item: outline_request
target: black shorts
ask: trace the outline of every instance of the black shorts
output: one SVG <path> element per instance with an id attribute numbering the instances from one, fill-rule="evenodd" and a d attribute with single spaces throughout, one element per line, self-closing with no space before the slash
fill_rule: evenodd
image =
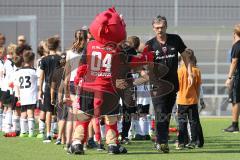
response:
<path id="1" fill-rule="evenodd" d="M 57 116 L 58 120 L 67 120 L 70 107 L 71 106 L 62 105 L 64 106 L 57 105 Z"/>
<path id="2" fill-rule="evenodd" d="M 47 112 L 51 112 L 53 115 L 55 113 L 55 109 L 54 105 L 51 104 L 51 99 L 50 88 L 49 90 L 45 88 L 44 96 L 44 100 L 43 105 L 40 109 L 41 109 L 41 111 Z"/>
<path id="3" fill-rule="evenodd" d="M 132 107 L 134 106 L 128 107 L 123 103 L 123 104 L 120 109 L 120 113 L 123 114 L 130 114 L 137 113 L 137 107 L 136 106 Z"/>
<path id="4" fill-rule="evenodd" d="M 2 91 L 0 87 L 0 101 L 2 101 L 2 97 L 1 99 L 2 95 Z"/>
<path id="5" fill-rule="evenodd" d="M 119 96 L 116 94 L 112 93 L 102 92 L 102 102 L 103 102 L 100 107 L 94 108 L 94 93 L 89 91 L 81 90 L 80 97 L 80 110 L 87 114 L 98 117 L 104 115 L 114 115 L 119 114 L 120 105 L 119 102 Z"/>
<path id="6" fill-rule="evenodd" d="M 150 106 L 149 104 L 145 105 L 138 104 L 137 107 L 137 112 L 141 114 L 149 114 L 149 110 Z"/>
<path id="7" fill-rule="evenodd" d="M 229 92 L 229 101 L 232 103 L 239 103 L 240 101 L 240 73 L 238 74 L 236 74 L 233 78 L 233 84 L 232 88 Z"/>
<path id="8" fill-rule="evenodd" d="M 11 95 L 9 90 L 5 91 L 2 91 L 2 93 L 1 100 L 3 104 L 11 104 L 13 105 L 14 108 L 15 106 L 13 104 L 17 102 L 18 101 L 14 101 L 16 100 L 14 96 L 15 95 Z"/>
<path id="9" fill-rule="evenodd" d="M 36 108 L 36 104 L 32 104 L 30 105 L 23 105 L 21 106 L 21 110 L 19 111 L 23 112 L 26 112 L 28 110 L 34 110 Z"/>

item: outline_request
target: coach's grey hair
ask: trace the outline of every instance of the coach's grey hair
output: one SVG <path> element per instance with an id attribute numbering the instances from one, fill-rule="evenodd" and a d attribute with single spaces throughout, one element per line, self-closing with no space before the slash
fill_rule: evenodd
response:
<path id="1" fill-rule="evenodd" d="M 152 25 L 156 23 L 160 23 L 160 22 L 164 21 L 167 27 L 167 21 L 166 17 L 159 15 L 155 17 L 154 17 L 152 21 Z"/>

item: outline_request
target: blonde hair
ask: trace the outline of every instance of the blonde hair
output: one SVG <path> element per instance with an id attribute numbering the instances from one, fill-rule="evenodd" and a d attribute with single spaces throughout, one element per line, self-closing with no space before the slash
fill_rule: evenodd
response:
<path id="1" fill-rule="evenodd" d="M 17 46 L 16 44 L 10 43 L 7 48 L 7 54 L 10 54 L 15 55 L 16 54 L 16 50 Z"/>
<path id="2" fill-rule="evenodd" d="M 240 24 L 236 24 L 234 27 L 234 33 L 236 33 L 239 38 L 240 36 Z"/>

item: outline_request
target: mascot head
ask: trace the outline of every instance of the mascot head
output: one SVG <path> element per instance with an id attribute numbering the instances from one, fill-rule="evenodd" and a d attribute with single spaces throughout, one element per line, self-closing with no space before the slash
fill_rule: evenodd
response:
<path id="1" fill-rule="evenodd" d="M 104 44 L 111 42 L 119 43 L 120 42 L 126 39 L 126 32 L 124 20 L 122 18 L 116 11 L 114 7 L 112 7 L 107 10 L 102 12 L 97 15 L 91 24 L 89 28 L 91 33 L 96 41 L 97 41 Z"/>

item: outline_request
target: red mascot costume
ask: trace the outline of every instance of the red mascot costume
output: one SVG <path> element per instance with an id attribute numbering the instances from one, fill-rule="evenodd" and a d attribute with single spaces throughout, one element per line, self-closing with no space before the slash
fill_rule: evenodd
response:
<path id="1" fill-rule="evenodd" d="M 127 153 L 127 151 L 124 147 L 120 146 L 118 142 L 117 119 L 117 115 L 119 112 L 119 97 L 114 87 L 112 79 L 113 79 L 112 70 L 113 66 L 117 67 L 117 65 L 113 58 L 118 52 L 115 46 L 126 38 L 126 34 L 125 23 L 121 17 L 114 8 L 109 8 L 109 9 L 97 15 L 91 24 L 89 28 L 91 33 L 95 40 L 90 41 L 87 46 L 86 53 L 86 61 L 84 65 L 79 66 L 77 75 L 75 78 L 75 84 L 79 86 L 80 79 L 83 79 L 80 86 L 81 88 L 79 101 L 80 109 L 77 114 L 76 119 L 76 124 L 73 136 L 73 140 L 68 152 L 76 154 L 84 154 L 83 145 L 86 141 L 87 135 L 88 125 L 92 117 L 97 117 L 104 116 L 106 128 L 106 143 L 108 146 L 108 153 L 113 154 Z"/>

